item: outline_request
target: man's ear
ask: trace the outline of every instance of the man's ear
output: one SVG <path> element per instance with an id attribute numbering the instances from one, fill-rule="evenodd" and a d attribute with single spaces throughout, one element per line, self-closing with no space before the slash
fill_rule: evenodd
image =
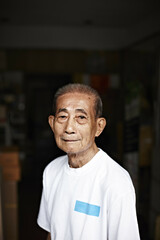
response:
<path id="1" fill-rule="evenodd" d="M 54 116 L 52 115 L 51 114 L 48 118 L 48 122 L 53 132 L 54 132 Z"/>
<path id="2" fill-rule="evenodd" d="M 106 119 L 102 117 L 100 118 L 98 118 L 97 121 L 97 128 L 95 136 L 98 137 L 103 131 L 106 125 Z"/>

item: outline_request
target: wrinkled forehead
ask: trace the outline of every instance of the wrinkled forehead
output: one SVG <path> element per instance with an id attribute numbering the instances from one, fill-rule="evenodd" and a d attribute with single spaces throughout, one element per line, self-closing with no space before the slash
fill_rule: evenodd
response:
<path id="1" fill-rule="evenodd" d="M 66 93 L 58 97 L 56 103 L 56 111 L 57 113 L 58 109 L 63 107 L 64 108 L 70 106 L 72 106 L 74 108 L 80 107 L 83 108 L 91 110 L 89 111 L 95 110 L 95 97 L 93 95 L 89 94 L 76 92 L 71 92 L 73 93 Z"/>
<path id="2" fill-rule="evenodd" d="M 92 94 L 77 92 L 69 92 L 67 93 L 66 93 L 62 95 L 58 96 L 56 103 L 56 105 L 60 103 L 59 102 L 63 100 L 64 99 L 73 99 L 75 98 L 80 100 L 81 99 L 92 101 L 93 104 L 95 101 L 95 96 Z"/>

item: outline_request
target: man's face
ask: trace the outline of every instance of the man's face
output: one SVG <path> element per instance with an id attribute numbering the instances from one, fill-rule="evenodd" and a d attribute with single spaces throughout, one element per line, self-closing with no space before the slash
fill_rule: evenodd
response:
<path id="1" fill-rule="evenodd" d="M 68 154 L 75 154 L 84 152 L 88 153 L 95 148 L 95 136 L 98 136 L 100 134 L 98 128 L 98 119 L 95 118 L 94 103 L 94 97 L 86 94 L 78 93 L 66 93 L 57 99 L 56 113 L 54 117 L 52 122 L 53 124 L 52 129 L 54 133 L 55 139 L 58 147 Z"/>

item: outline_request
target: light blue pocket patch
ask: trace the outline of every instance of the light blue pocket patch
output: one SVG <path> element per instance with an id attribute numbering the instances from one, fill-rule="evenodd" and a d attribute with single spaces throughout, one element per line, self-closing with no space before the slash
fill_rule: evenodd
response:
<path id="1" fill-rule="evenodd" d="M 86 214 L 92 216 L 94 216 L 99 217 L 100 211 L 100 206 L 94 205 L 80 201 L 77 200 L 75 206 L 74 211 L 75 211 Z"/>

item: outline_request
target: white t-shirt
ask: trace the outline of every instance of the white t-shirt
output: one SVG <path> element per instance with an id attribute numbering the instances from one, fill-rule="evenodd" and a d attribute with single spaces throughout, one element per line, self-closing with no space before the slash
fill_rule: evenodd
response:
<path id="1" fill-rule="evenodd" d="M 54 240 L 140 240 L 135 207 L 135 193 L 132 182 L 128 173 L 124 169 L 108 156 L 105 152 L 100 149 L 98 153 L 86 164 L 80 168 L 70 168 L 68 164 L 68 159 L 67 155 L 58 158 L 51 162 L 45 169 L 43 177 L 43 190 L 38 218 L 38 222 L 39 226 L 51 233 L 51 239 Z"/>

